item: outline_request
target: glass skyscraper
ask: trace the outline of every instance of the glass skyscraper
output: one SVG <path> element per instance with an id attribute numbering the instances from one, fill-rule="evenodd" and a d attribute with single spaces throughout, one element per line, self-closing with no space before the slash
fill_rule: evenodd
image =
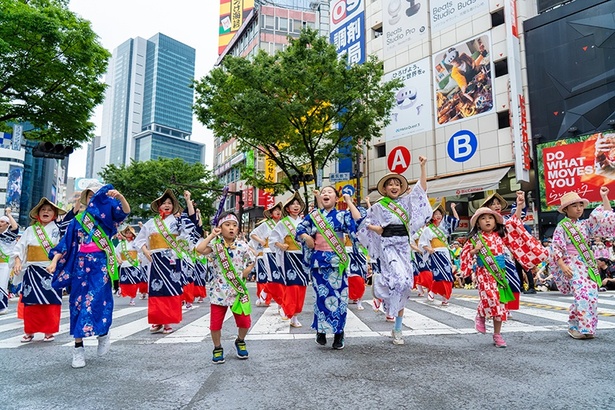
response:
<path id="1" fill-rule="evenodd" d="M 101 143 L 94 156 L 94 174 L 98 173 L 105 165 L 112 164 L 118 165 L 129 164 L 131 159 L 142 161 L 160 158 L 181 158 L 190 163 L 203 162 L 204 156 L 204 145 L 190 140 L 192 125 L 193 90 L 191 84 L 194 78 L 195 64 L 195 49 L 160 33 L 148 39 L 138 38 L 128 40 L 114 50 L 107 75 L 108 88 L 103 108 L 103 123 L 101 135 Z"/>

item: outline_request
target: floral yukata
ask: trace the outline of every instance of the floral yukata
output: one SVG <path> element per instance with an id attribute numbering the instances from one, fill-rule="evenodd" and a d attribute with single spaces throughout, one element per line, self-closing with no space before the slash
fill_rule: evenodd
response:
<path id="1" fill-rule="evenodd" d="M 211 241 L 207 246 L 213 250 L 208 255 L 208 265 L 211 269 L 213 277 L 209 283 L 209 287 L 208 291 L 211 304 L 222 306 L 234 306 L 238 294 L 231 284 L 226 280 L 220 264 L 219 259 L 213 246 L 219 239 Z M 225 248 L 235 269 L 238 279 L 245 283 L 245 279 L 241 278 L 242 271 L 255 262 L 255 258 L 250 248 L 245 241 L 236 240 L 233 244 Z M 224 239 L 221 244 L 225 245 Z"/>
<path id="2" fill-rule="evenodd" d="M 537 239 L 529 235 L 518 218 L 512 217 L 505 221 L 506 235 L 502 238 L 494 231 L 489 233 L 481 232 L 482 238 L 494 257 L 497 264 L 504 273 L 506 279 L 506 261 L 512 253 L 525 269 L 529 270 L 548 258 L 548 251 L 542 247 Z M 475 267 L 479 297 L 479 303 L 477 309 L 478 315 L 487 319 L 498 319 L 505 322 L 508 310 L 505 304 L 500 302 L 500 293 L 497 282 L 479 257 L 470 253 L 474 246 L 470 238 L 464 245 L 461 254 L 461 271 L 465 277 L 471 276 Z M 526 246 L 532 245 L 533 252 L 526 252 Z M 474 237 L 476 243 L 480 242 L 480 238 Z"/>
<path id="3" fill-rule="evenodd" d="M 572 293 L 574 300 L 569 309 L 569 329 L 578 331 L 584 335 L 594 335 L 598 324 L 598 313 L 597 309 L 598 299 L 598 284 L 590 278 L 587 261 L 580 255 L 560 222 L 556 228 L 552 237 L 551 254 L 549 268 L 553 274 L 558 288 L 564 294 Z M 603 207 L 599 206 L 592 211 L 588 219 L 571 222 L 578 230 L 586 242 L 592 237 L 610 237 L 615 236 L 615 212 L 605 211 Z M 572 270 L 574 276 L 570 279 L 565 278 L 556 262 L 561 258 Z M 597 266 L 594 272 L 598 273 Z"/>
<path id="4" fill-rule="evenodd" d="M 379 201 L 367 210 L 367 215 L 360 225 L 358 232 L 358 237 L 361 243 L 368 249 L 370 258 L 379 260 L 381 274 L 376 276 L 373 284 L 375 294 L 382 299 L 386 314 L 390 316 L 397 316 L 398 312 L 403 309 L 409 298 L 414 285 L 414 265 L 412 261 L 412 252 L 409 240 L 425 223 L 433 214 L 426 193 L 420 185 L 416 184 L 410 193 L 394 201 L 401 208 L 409 215 L 409 223 L 407 227 L 411 231 L 405 236 L 396 236 L 384 237 L 368 229 L 368 225 L 380 226 L 384 228 L 391 225 L 403 226 L 402 220 Z"/>
<path id="5" fill-rule="evenodd" d="M 308 234 L 314 238 L 315 249 L 306 254 L 306 261 L 310 261 L 307 268 L 311 269 L 312 281 L 316 296 L 314 307 L 314 319 L 311 327 L 319 333 L 329 333 L 338 334 L 343 332 L 346 322 L 348 302 L 348 280 L 346 270 L 340 270 L 340 258 L 335 251 L 330 248 L 325 239 L 319 232 L 311 216 L 307 215 L 299 224 L 296 231 L 296 240 L 302 242 L 301 235 Z M 322 209 L 320 211 L 325 219 L 342 242 L 342 249 L 344 246 L 343 235 L 356 231 L 356 225 L 349 211 L 339 211 L 334 208 L 329 211 Z"/>

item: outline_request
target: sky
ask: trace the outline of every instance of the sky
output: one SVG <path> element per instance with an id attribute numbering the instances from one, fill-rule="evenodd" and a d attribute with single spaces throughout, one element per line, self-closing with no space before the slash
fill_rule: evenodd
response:
<path id="1" fill-rule="evenodd" d="M 98 34 L 100 43 L 111 52 L 122 43 L 130 38 L 141 37 L 147 39 L 159 32 L 188 45 L 196 49 L 196 58 L 195 77 L 199 79 L 205 76 L 213 66 L 217 59 L 219 0 L 213 0 L 85 0 L 70 0 L 69 9 L 92 23 L 93 30 Z M 206 144 L 206 163 L 210 169 L 213 163 L 213 133 L 193 118 L 192 140 Z M 70 157 L 68 175 L 72 177 L 84 177 L 86 165 L 86 149 L 82 148 L 74 152 Z M 97 126 L 95 134 L 100 135 L 102 120 L 102 103 L 96 110 L 91 120 Z"/>

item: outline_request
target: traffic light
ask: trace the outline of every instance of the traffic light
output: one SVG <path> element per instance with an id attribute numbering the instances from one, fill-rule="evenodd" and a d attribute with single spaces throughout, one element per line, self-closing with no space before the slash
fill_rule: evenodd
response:
<path id="1" fill-rule="evenodd" d="M 35 147 L 32 152 L 32 156 L 37 157 L 47 158 L 62 159 L 69 155 L 73 152 L 73 148 L 69 146 L 65 146 L 61 144 L 54 144 L 50 142 L 41 142 Z"/>

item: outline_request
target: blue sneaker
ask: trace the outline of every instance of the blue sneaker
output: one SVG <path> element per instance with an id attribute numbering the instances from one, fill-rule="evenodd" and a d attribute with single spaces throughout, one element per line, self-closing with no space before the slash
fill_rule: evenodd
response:
<path id="1" fill-rule="evenodd" d="M 237 352 L 237 357 L 240 359 L 248 359 L 249 355 L 248 351 L 247 350 L 245 341 L 241 341 L 238 339 L 235 340 L 235 345 Z"/>
<path id="2" fill-rule="evenodd" d="M 212 361 L 215 364 L 221 364 L 225 363 L 224 352 L 222 347 L 216 347 L 218 348 L 214 348 L 213 352 Z"/>

